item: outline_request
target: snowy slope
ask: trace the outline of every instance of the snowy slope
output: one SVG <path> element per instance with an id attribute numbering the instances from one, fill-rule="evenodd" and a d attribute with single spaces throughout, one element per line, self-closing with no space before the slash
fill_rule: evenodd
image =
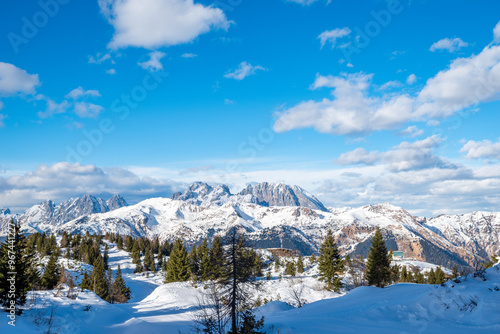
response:
<path id="1" fill-rule="evenodd" d="M 443 286 L 437 285 L 398 284 L 381 289 L 373 287 L 360 287 L 342 295 L 322 290 L 321 285 L 314 276 L 317 272 L 317 266 L 309 267 L 299 280 L 304 287 L 303 297 L 307 302 L 303 308 L 295 309 L 290 294 L 290 278 L 278 279 L 282 272 L 270 268 L 273 274 L 272 280 L 264 280 L 261 289 L 251 294 L 255 297 L 266 298 L 273 301 L 257 309 L 256 314 L 265 316 L 265 329 L 267 333 L 384 333 L 496 333 L 500 331 L 500 318 L 497 313 L 500 308 L 500 272 L 497 266 L 486 271 L 485 280 L 471 276 L 460 278 L 460 283 L 448 282 Z M 76 300 L 54 296 L 54 291 L 38 291 L 33 294 L 36 298 L 33 308 L 17 318 L 16 328 L 9 327 L 6 321 L 0 321 L 0 333 L 38 333 L 47 331 L 48 323 L 35 324 L 34 319 L 48 320 L 51 310 L 55 311 L 51 330 L 60 334 L 73 333 L 131 333 L 189 333 L 200 296 L 204 289 L 189 282 L 162 284 L 162 276 L 158 274 L 149 276 L 132 274 L 133 265 L 127 253 L 112 246 L 109 253 L 110 266 L 115 271 L 119 263 L 124 277 L 134 296 L 127 304 L 107 304 L 90 291 L 80 292 Z"/>

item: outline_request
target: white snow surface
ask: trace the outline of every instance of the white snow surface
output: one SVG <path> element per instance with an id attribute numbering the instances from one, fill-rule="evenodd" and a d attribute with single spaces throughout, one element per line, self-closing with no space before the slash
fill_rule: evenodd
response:
<path id="1" fill-rule="evenodd" d="M 274 271 L 271 265 L 272 281 L 263 281 L 261 290 L 255 290 L 252 296 L 275 300 L 255 310 L 256 314 L 265 317 L 265 329 L 267 333 L 429 333 L 500 333 L 500 271 L 498 265 L 486 271 L 486 280 L 470 276 L 460 278 L 460 284 L 450 281 L 443 285 L 398 284 L 381 289 L 374 287 L 361 287 L 339 294 L 322 290 L 322 284 L 314 277 L 317 273 L 317 265 L 312 266 L 306 261 L 306 271 L 295 281 L 304 286 L 303 297 L 308 303 L 301 308 L 295 308 L 290 293 L 290 278 L 280 278 L 283 270 Z M 163 284 L 163 277 L 159 274 L 149 276 L 133 274 L 133 265 L 128 253 L 111 246 L 109 253 L 110 267 L 115 271 L 119 263 L 124 277 L 134 296 L 127 304 L 109 304 L 88 290 L 81 292 L 75 300 L 54 296 L 55 291 L 36 291 L 30 295 L 29 301 L 36 297 L 36 302 L 20 316 L 16 318 L 16 328 L 8 325 L 6 316 L 0 323 L 0 333 L 39 333 L 48 331 L 47 320 L 52 309 L 55 313 L 51 329 L 52 333 L 107 333 L 190 333 L 194 314 L 197 310 L 197 301 L 203 290 L 202 286 L 188 282 Z M 431 265 L 424 263 L 412 263 L 426 268 Z M 40 325 L 34 324 L 35 319 L 42 320 Z"/>

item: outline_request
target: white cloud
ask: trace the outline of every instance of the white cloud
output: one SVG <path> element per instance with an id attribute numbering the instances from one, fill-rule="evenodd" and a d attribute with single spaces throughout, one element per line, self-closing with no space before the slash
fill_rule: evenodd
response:
<path id="1" fill-rule="evenodd" d="M 224 104 L 227 105 L 231 105 L 235 103 L 234 101 L 226 98 L 224 101 Z"/>
<path id="2" fill-rule="evenodd" d="M 109 75 L 113 75 L 116 74 L 116 70 L 112 68 L 112 69 L 107 70 L 106 73 L 111 74 Z"/>
<path id="3" fill-rule="evenodd" d="M 404 135 L 412 137 L 413 138 L 421 135 L 425 132 L 421 129 L 420 129 L 416 126 L 410 126 L 400 132 L 399 131 L 399 135 Z"/>
<path id="4" fill-rule="evenodd" d="M 242 80 L 248 76 L 253 75 L 259 70 L 267 70 L 263 67 L 258 65 L 254 66 L 244 61 L 245 62 L 241 62 L 239 66 L 235 69 L 230 71 L 223 76 L 226 78 L 231 78 L 237 80 Z"/>
<path id="5" fill-rule="evenodd" d="M 319 0 L 285 0 L 288 2 L 292 2 L 303 5 L 304 6 L 308 6 L 314 3 Z"/>
<path id="6" fill-rule="evenodd" d="M 354 134 L 364 133 L 376 130 L 391 129 L 410 120 L 413 101 L 406 95 L 397 95 L 386 97 L 370 97 L 368 91 L 373 75 L 363 74 L 364 73 L 344 74 L 340 76 L 325 76 L 317 75 L 316 79 L 312 86 L 313 89 L 324 87 L 333 88 L 333 100 L 324 98 L 321 102 L 311 101 L 302 102 L 289 109 L 277 114 L 278 117 L 274 125 L 274 130 L 278 132 L 288 131 L 294 129 L 312 127 L 321 133 Z"/>
<path id="7" fill-rule="evenodd" d="M 493 31 L 494 37 L 494 42 L 500 42 L 500 20 L 495 27 Z"/>
<path id="8" fill-rule="evenodd" d="M 8 96 L 12 96 L 18 94 L 34 94 L 36 86 L 41 85 L 37 74 L 29 74 L 24 70 L 17 67 L 9 63 L 0 62 L 0 95 Z"/>
<path id="9" fill-rule="evenodd" d="M 468 47 L 468 43 L 465 42 L 459 38 L 455 38 L 451 39 L 447 38 L 444 38 L 434 43 L 430 48 L 430 52 L 434 52 L 438 50 L 446 50 L 451 53 L 452 53 L 464 47 Z"/>
<path id="10" fill-rule="evenodd" d="M 91 103 L 83 102 L 76 102 L 74 106 L 74 111 L 79 117 L 84 118 L 96 118 L 104 109 L 102 106 Z"/>
<path id="11" fill-rule="evenodd" d="M 336 44 L 337 39 L 339 39 L 348 36 L 351 32 L 351 30 L 347 27 L 343 27 L 345 28 L 337 28 L 332 30 L 328 30 L 321 33 L 318 37 L 319 40 L 320 38 L 321 48 L 323 48 L 328 41 L 330 43 L 332 48 L 334 48 Z"/>
<path id="12" fill-rule="evenodd" d="M 406 83 L 410 85 L 413 85 L 417 80 L 417 78 L 415 74 L 410 74 L 407 78 Z"/>
<path id="13" fill-rule="evenodd" d="M 470 159 L 489 158 L 500 159 L 500 139 L 496 142 L 489 141 L 491 140 L 475 141 L 471 140 L 464 144 L 459 152 L 466 153 L 466 158 Z"/>
<path id="14" fill-rule="evenodd" d="M 25 208 L 51 198 L 56 202 L 61 202 L 73 197 L 89 194 L 107 196 L 118 193 L 122 195 L 131 203 L 150 197 L 169 196 L 173 193 L 173 188 L 176 182 L 164 180 L 158 180 L 151 177 L 140 177 L 126 169 L 120 168 L 101 168 L 91 165 L 70 164 L 66 162 L 60 162 L 51 166 L 41 165 L 34 171 L 22 173 L 8 177 L 0 177 L 0 202 L 3 206 Z"/>
<path id="15" fill-rule="evenodd" d="M 138 65 L 144 69 L 147 70 L 154 71 L 158 71 L 163 69 L 163 66 L 160 60 L 166 56 L 166 54 L 160 51 L 154 51 L 150 53 L 149 54 L 150 59 L 144 62 L 139 62 Z"/>
<path id="16" fill-rule="evenodd" d="M 402 86 L 402 83 L 398 81 L 389 81 L 382 85 L 381 85 L 379 89 L 383 91 L 384 90 L 392 89 L 393 88 L 397 88 Z"/>
<path id="17" fill-rule="evenodd" d="M 76 100 L 86 96 L 93 97 L 99 97 L 102 95 L 96 90 L 85 90 L 80 86 L 79 86 L 66 95 L 65 98 Z"/>
<path id="18" fill-rule="evenodd" d="M 0 114 L 0 128 L 5 126 L 5 123 L 3 121 L 7 116 L 3 114 Z M 3 105 L 0 101 L 0 110 Z"/>
<path id="19" fill-rule="evenodd" d="M 453 115 L 455 112 L 471 106 L 481 102 L 496 100 L 500 97 L 500 45 L 492 45 L 484 48 L 482 52 L 467 58 L 459 58 L 453 61 L 448 69 L 441 71 L 435 76 L 427 81 L 426 85 L 418 95 L 417 101 L 421 104 L 416 111 L 419 116 L 433 118 L 444 118 Z"/>
<path id="20" fill-rule="evenodd" d="M 189 53 L 185 53 L 180 56 L 183 58 L 193 58 L 197 57 L 197 54 Z"/>
<path id="21" fill-rule="evenodd" d="M 111 59 L 111 54 L 108 53 L 104 54 L 98 53 L 95 57 L 93 56 L 89 56 L 88 58 L 88 62 L 92 64 L 100 64 L 109 59 Z"/>
<path id="22" fill-rule="evenodd" d="M 411 96 L 402 92 L 378 97 L 370 88 L 373 74 L 343 74 L 339 76 L 317 76 L 312 88 L 328 87 L 333 89 L 333 99 L 324 98 L 320 101 L 304 101 L 278 114 L 274 127 L 275 132 L 282 132 L 294 129 L 313 127 L 318 131 L 323 133 L 346 134 L 365 134 L 370 132 L 382 130 L 395 129 L 410 121 L 422 121 L 429 122 L 450 117 L 459 111 L 482 102 L 488 102 L 500 99 L 500 45 L 489 44 L 479 54 L 454 60 L 447 69 L 441 71 L 432 78 L 428 79 L 422 90 L 415 96 Z M 410 75 L 409 82 L 413 80 Z"/>
<path id="23" fill-rule="evenodd" d="M 45 100 L 47 105 L 46 109 L 47 110 L 38 112 L 38 117 L 42 119 L 48 118 L 56 114 L 59 114 L 64 113 L 70 108 L 71 104 L 66 100 L 64 100 L 60 103 L 58 103 L 49 98 L 47 98 L 42 95 L 41 95 L 36 98 L 40 99 Z"/>
<path id="24" fill-rule="evenodd" d="M 113 26 L 115 30 L 114 36 L 109 44 L 110 48 L 114 49 L 130 47 L 143 47 L 148 49 L 174 45 L 184 44 L 192 41 L 200 35 L 215 29 L 228 29 L 230 23 L 221 9 L 196 3 L 192 0 L 99 0 L 101 11 Z"/>
<path id="25" fill-rule="evenodd" d="M 441 168 L 445 167 L 448 168 L 452 166 L 440 158 L 433 153 L 433 149 L 439 146 L 442 140 L 439 136 L 432 136 L 425 139 L 411 143 L 407 142 L 403 142 L 389 150 L 385 152 L 380 152 L 376 151 L 368 152 L 361 147 L 350 152 L 341 154 L 337 162 L 342 165 L 351 165 L 356 164 L 373 165 L 380 162 L 386 164 L 389 169 L 393 171 L 399 171 L 414 170 L 438 167 Z"/>

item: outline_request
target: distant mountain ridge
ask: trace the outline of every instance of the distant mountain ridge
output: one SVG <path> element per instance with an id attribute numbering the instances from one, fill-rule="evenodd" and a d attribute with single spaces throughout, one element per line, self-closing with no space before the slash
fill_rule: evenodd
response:
<path id="1" fill-rule="evenodd" d="M 244 231 L 256 247 L 296 249 L 307 255 L 317 252 L 320 245 L 329 228 L 334 233 L 343 254 L 364 255 L 368 252 L 372 235 L 377 227 L 382 230 L 388 248 L 403 251 L 405 256 L 445 266 L 473 267 L 500 251 L 500 213 L 478 212 L 462 215 L 444 215 L 432 218 L 414 217 L 402 208 L 387 203 L 353 208 L 327 208 L 316 198 L 300 187 L 281 184 L 264 183 L 248 186 L 238 193 L 232 194 L 226 185 L 212 186 L 202 182 L 195 182 L 183 192 L 174 194 L 171 198 L 152 198 L 129 206 L 124 199 L 116 195 L 106 201 L 90 195 L 71 199 L 56 206 L 52 201 L 45 201 L 27 210 L 22 215 L 13 215 L 7 210 L 0 211 L 0 234 L 5 234 L 5 226 L 8 219 L 16 218 L 27 232 L 43 231 L 49 233 L 61 233 L 65 231 L 72 233 L 118 233 L 122 235 L 142 236 L 172 241 L 180 237 L 189 245 L 197 244 L 204 238 L 211 238 L 216 235 L 225 235 L 230 228 L 236 227 Z"/>

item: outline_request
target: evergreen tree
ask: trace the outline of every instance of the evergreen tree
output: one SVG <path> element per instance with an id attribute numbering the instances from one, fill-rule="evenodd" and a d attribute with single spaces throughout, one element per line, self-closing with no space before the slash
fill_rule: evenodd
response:
<path id="1" fill-rule="evenodd" d="M 285 269 L 284 274 L 287 275 L 295 276 L 296 274 L 296 266 L 294 261 L 287 261 L 285 267 Z"/>
<path id="2" fill-rule="evenodd" d="M 193 246 L 190 251 L 189 255 L 188 256 L 189 263 L 191 276 L 194 278 L 199 277 L 200 265 L 197 253 L 196 247 Z"/>
<path id="3" fill-rule="evenodd" d="M 216 280 L 221 277 L 223 273 L 224 253 L 222 246 L 221 240 L 219 236 L 215 236 L 210 251 L 210 278 Z"/>
<path id="4" fill-rule="evenodd" d="M 238 331 L 234 333 L 241 334 L 265 334 L 265 331 L 262 331 L 264 324 L 264 317 L 257 321 L 255 318 L 255 316 L 251 310 L 245 310 L 242 314 L 241 318 L 241 322 Z M 228 334 L 233 333 L 231 330 Z"/>
<path id="5" fill-rule="evenodd" d="M 48 262 L 44 272 L 41 278 L 41 283 L 42 287 L 49 290 L 54 288 L 58 282 L 60 274 L 60 270 L 59 266 L 57 262 L 60 255 L 58 251 L 54 251 L 51 255 Z"/>
<path id="6" fill-rule="evenodd" d="M 435 273 L 433 268 L 432 267 L 428 274 L 428 284 L 436 284 L 436 280 Z"/>
<path id="7" fill-rule="evenodd" d="M 109 253 L 109 248 L 108 244 L 105 244 L 105 248 L 103 257 L 104 269 L 107 270 L 108 270 Z"/>
<path id="8" fill-rule="evenodd" d="M 326 283 L 326 290 L 333 290 L 337 293 L 342 286 L 341 280 L 339 274 L 343 272 L 343 261 L 341 257 L 338 248 L 330 229 L 327 233 L 327 235 L 320 248 L 319 267 L 319 275 L 320 279 Z"/>
<path id="9" fill-rule="evenodd" d="M 455 267 L 454 265 L 452 275 L 453 278 L 457 278 L 459 275 L 456 265 Z"/>
<path id="10" fill-rule="evenodd" d="M 95 262 L 94 269 L 92 272 L 91 277 L 92 290 L 101 298 L 106 301 L 108 297 L 108 282 L 106 278 L 106 272 L 104 268 L 104 261 L 100 255 Z"/>
<path id="11" fill-rule="evenodd" d="M 117 248 L 120 250 L 124 249 L 123 248 L 123 239 L 119 234 L 117 237 Z"/>
<path id="12" fill-rule="evenodd" d="M 369 285 L 374 285 L 378 287 L 383 287 L 390 282 L 390 256 L 385 245 L 382 234 L 378 227 L 372 240 L 372 243 L 368 254 L 367 271 L 367 277 Z"/>
<path id="13" fill-rule="evenodd" d="M 8 235 L 0 247 L 0 302 L 2 306 L 6 307 L 10 306 L 11 301 L 15 301 L 16 313 L 21 314 L 19 307 L 24 305 L 26 301 L 26 296 L 31 286 L 30 275 L 30 269 L 32 268 L 33 254 L 33 249 L 28 250 L 25 236 L 20 230 L 19 224 L 11 220 L 9 226 L 13 228 L 13 233 Z M 9 296 L 12 285 L 15 287 L 15 297 Z"/>
<path id="14" fill-rule="evenodd" d="M 316 263 L 317 259 L 316 255 L 313 253 L 310 257 L 310 263 L 312 264 Z"/>
<path id="15" fill-rule="evenodd" d="M 234 228 L 229 233 L 223 259 L 225 259 L 223 274 L 217 283 L 223 285 L 224 296 L 227 302 L 227 307 L 231 322 L 231 329 L 230 333 L 238 333 L 239 325 L 243 319 L 243 311 L 249 309 L 249 302 L 250 298 L 248 294 L 247 284 L 255 282 L 255 278 L 252 274 L 253 261 L 247 250 L 247 245 L 243 235 L 239 235 Z"/>
<path id="16" fill-rule="evenodd" d="M 190 275 L 189 268 L 188 254 L 185 248 L 181 239 L 177 239 L 174 244 L 167 265 L 166 282 L 187 281 Z"/>
<path id="17" fill-rule="evenodd" d="M 445 282 L 446 282 L 446 276 L 442 269 L 439 267 L 437 267 L 434 273 L 434 279 L 435 283 L 433 284 L 441 284 Z"/>
<path id="18" fill-rule="evenodd" d="M 145 254 L 144 263 L 144 267 L 146 271 L 152 271 L 156 272 L 155 262 L 154 259 L 152 251 L 150 248 L 147 248 Z"/>
<path id="19" fill-rule="evenodd" d="M 127 287 L 125 282 L 122 276 L 120 265 L 118 265 L 117 274 L 111 289 L 112 297 L 113 302 L 122 303 L 126 303 L 131 297 L 131 291 L 129 287 Z"/>
<path id="20" fill-rule="evenodd" d="M 297 272 L 301 274 L 302 273 L 304 272 L 304 264 L 303 259 L 301 254 L 300 253 L 297 261 Z"/>
<path id="21" fill-rule="evenodd" d="M 200 261 L 199 270 L 199 275 L 201 280 L 204 281 L 208 280 L 210 277 L 210 261 L 208 243 L 206 237 L 198 247 L 197 251 L 197 255 Z"/>
<path id="22" fill-rule="evenodd" d="M 92 290 L 92 282 L 90 277 L 86 270 L 84 273 L 84 275 L 82 281 L 80 285 L 80 288 L 83 290 L 81 291 L 85 290 L 83 289 Z"/>

